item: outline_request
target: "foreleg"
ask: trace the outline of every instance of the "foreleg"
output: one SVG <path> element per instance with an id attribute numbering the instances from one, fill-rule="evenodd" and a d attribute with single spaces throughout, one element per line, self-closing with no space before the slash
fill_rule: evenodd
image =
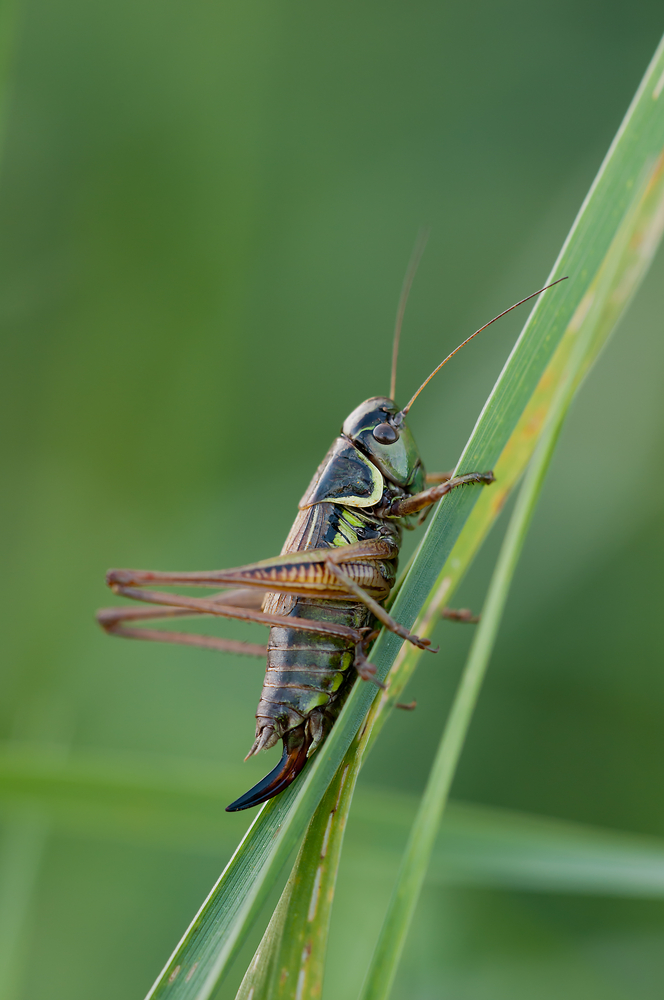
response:
<path id="1" fill-rule="evenodd" d="M 447 472 L 430 472 L 425 474 L 425 482 L 431 484 L 437 484 L 449 481 L 453 478 L 453 474 L 452 470 Z"/>
<path id="2" fill-rule="evenodd" d="M 492 471 L 484 473 L 471 473 L 452 478 L 433 487 L 409 497 L 394 500 L 385 513 L 390 517 L 403 517 L 411 515 L 430 506 L 439 500 L 453 489 L 468 484 L 475 483 L 483 485 L 488 485 L 494 482 L 495 478 Z"/>

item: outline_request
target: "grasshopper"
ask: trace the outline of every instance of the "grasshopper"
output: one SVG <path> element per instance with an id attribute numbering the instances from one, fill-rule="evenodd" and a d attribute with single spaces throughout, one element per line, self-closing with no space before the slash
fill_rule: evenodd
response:
<path id="1" fill-rule="evenodd" d="M 107 583 L 116 594 L 146 603 L 152 607 L 118 607 L 99 610 L 97 620 L 109 634 L 267 657 L 267 668 L 257 712 L 255 740 L 248 757 L 283 741 L 282 758 L 269 774 L 227 807 L 228 812 L 247 809 L 277 795 L 297 777 L 307 760 L 328 735 L 357 677 L 384 687 L 366 654 L 381 625 L 421 649 L 432 650 L 430 641 L 412 634 L 383 607 L 395 583 L 403 530 L 419 526 L 433 505 L 454 489 L 471 484 L 488 485 L 495 480 L 491 471 L 452 476 L 448 473 L 426 475 L 421 457 L 405 418 L 420 392 L 457 351 L 499 318 L 547 289 L 551 284 L 521 300 L 476 331 L 440 363 L 401 410 L 394 401 L 398 347 L 403 311 L 417 261 L 409 267 L 398 311 L 393 353 L 390 397 L 371 397 L 353 410 L 316 471 L 300 503 L 295 521 L 279 556 L 236 568 L 203 572 L 167 572 L 114 569 L 107 574 Z M 216 616 L 260 623 L 270 628 L 267 648 L 211 636 L 141 627 L 142 622 L 188 616 Z M 194 598 L 153 589 L 156 584 L 230 588 L 206 598 Z M 447 612 L 448 618 L 472 622 L 469 612 Z"/>

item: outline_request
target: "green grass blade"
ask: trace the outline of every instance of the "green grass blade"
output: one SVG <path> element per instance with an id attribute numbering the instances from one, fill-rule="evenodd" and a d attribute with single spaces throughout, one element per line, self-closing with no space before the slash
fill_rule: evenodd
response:
<path id="1" fill-rule="evenodd" d="M 20 9 L 18 0 L 4 0 L 0 6 L 0 155 L 3 150 L 6 128 L 9 100 L 16 50 Z"/>
<path id="2" fill-rule="evenodd" d="M 191 999 L 208 997 L 236 954 L 290 852 L 297 844 L 342 760 L 370 705 L 373 695 L 368 685 L 357 685 L 326 743 L 310 763 L 300 779 L 262 808 L 148 996 Z"/>
<path id="3" fill-rule="evenodd" d="M 413 629 L 419 635 L 430 636 L 438 621 L 442 609 L 450 599 L 530 460 L 577 341 L 582 319 L 592 322 L 593 331 L 580 367 L 575 376 L 574 387 L 578 388 L 643 280 L 660 242 L 664 225 L 664 108 L 656 103 L 660 99 L 657 84 L 664 70 L 664 53 L 661 43 L 612 149 L 616 149 L 620 141 L 628 139 L 634 144 L 629 125 L 630 116 L 642 102 L 651 119 L 647 130 L 642 122 L 633 126 L 642 137 L 648 132 L 659 137 L 659 150 L 652 149 L 649 142 L 632 150 L 636 161 L 631 170 L 623 160 L 617 161 L 624 186 L 632 192 L 632 199 L 625 209 L 596 272 L 584 275 L 584 292 L 553 354 L 494 467 L 496 482 L 489 490 L 481 491 L 465 524 L 423 606 Z M 418 649 L 404 644 L 391 671 L 389 691 L 383 694 L 376 707 L 370 747 L 385 722 L 387 712 L 400 697 L 422 654 Z M 586 213 L 594 208 L 592 194 L 598 187 L 597 179 L 584 205 Z M 599 175 L 614 173 L 609 154 Z M 585 211 L 583 207 L 573 231 L 588 228 L 580 225 Z M 565 245 L 568 249 L 573 240 L 569 237 Z M 462 459 L 463 469 L 469 465 Z"/>
<path id="4" fill-rule="evenodd" d="M 18 1000 L 22 993 L 22 982 L 28 954 L 26 931 L 37 881 L 41 870 L 44 851 L 49 832 L 48 824 L 38 809 L 28 807 L 16 810 L 4 820 L 0 844 L 0 996 L 5 1000 Z"/>
<path id="5" fill-rule="evenodd" d="M 332 905 L 347 816 L 355 787 L 361 756 L 357 751 L 357 737 L 327 790 L 310 823 L 296 862 L 276 909 L 238 992 L 235 1000 L 289 1000 L 291 996 L 313 997 L 322 995 L 324 966 Z"/>
<path id="6" fill-rule="evenodd" d="M 70 834 L 91 836 L 131 843 L 143 843 L 216 856 L 228 855 L 237 842 L 237 822 L 223 807 L 233 797 L 242 778 L 242 768 L 222 768 L 214 762 L 120 752 L 78 751 L 69 753 L 67 747 L 14 742 L 0 746 L 0 816 L 12 818 L 16 812 L 36 807 L 54 829 Z"/>
<path id="7" fill-rule="evenodd" d="M 466 489 L 453 491 L 440 505 L 393 608 L 394 615 L 410 627 L 439 579 L 440 571 L 476 504 L 491 512 L 488 520 L 494 520 L 532 452 L 576 336 L 580 321 L 588 309 L 601 314 L 596 324 L 596 340 L 590 362 L 630 300 L 648 268 L 660 240 L 663 223 L 664 102 L 656 86 L 664 70 L 664 42 L 660 44 L 546 283 L 568 274 L 569 280 L 540 296 L 482 412 L 456 469 L 461 472 L 494 468 L 498 482 L 488 490 Z M 383 634 L 378 642 L 381 648 L 371 655 L 374 660 L 393 644 L 393 637 Z M 463 541 L 465 546 L 476 545 L 470 532 Z M 537 410 L 529 409 L 529 404 L 538 393 Z M 621 281 L 612 282 L 613 271 L 621 271 Z"/>
<path id="8" fill-rule="evenodd" d="M 26 822 L 62 834 L 135 844 L 159 844 L 174 850 L 217 857 L 233 848 L 234 818 L 223 809 L 237 786 L 237 779 L 207 761 L 137 755 L 133 753 L 76 751 L 67 756 L 30 745 L 0 747 L 0 817 L 5 824 Z M 447 809 L 428 875 L 433 882 L 490 885 L 545 891 L 662 897 L 664 893 L 664 841 L 486 807 L 451 802 Z M 395 868 L 418 805 L 415 795 L 365 785 L 354 793 L 354 820 L 345 854 L 350 869 L 359 879 L 368 873 Z M 14 863 L 7 868 L 15 877 Z"/>
<path id="9" fill-rule="evenodd" d="M 479 624 L 451 709 L 411 833 L 395 888 L 362 994 L 362 1000 L 386 1000 L 390 992 L 431 856 L 436 836 L 481 687 L 495 643 L 511 583 L 563 422 L 580 381 L 641 280 L 659 243 L 662 227 L 662 161 L 643 178 L 637 201 L 622 221 L 601 264 L 569 323 L 574 336 L 569 360 L 550 406 L 542 432 L 517 500 L 491 581 Z M 656 236 L 646 243 L 646 253 L 640 252 L 642 266 L 635 268 L 630 256 L 635 244 L 642 249 L 644 241 L 640 236 L 644 227 Z"/>
<path id="10" fill-rule="evenodd" d="M 528 891 L 661 898 L 664 891 L 664 840 L 586 826 L 561 820 L 451 801 L 446 809 L 427 875 L 428 884 L 490 886 Z M 344 851 L 345 877 L 358 884 L 374 885 L 385 877 L 385 871 L 395 871 L 419 804 L 417 797 L 383 789 L 360 787 L 354 797 L 353 816 Z"/>
<path id="11" fill-rule="evenodd" d="M 644 172 L 636 199 L 627 212 L 588 290 L 576 309 L 557 349 L 542 376 L 498 463 L 497 475 L 501 487 L 492 494 L 489 490 L 478 504 L 479 514 L 475 524 L 467 523 L 413 627 L 418 634 L 429 636 L 438 620 L 442 609 L 532 454 L 545 414 L 556 426 L 545 462 L 546 467 L 562 420 L 576 388 L 594 360 L 646 272 L 661 235 L 661 189 L 658 169 Z M 387 995 L 418 895 L 427 869 L 426 854 L 430 853 L 449 790 L 449 783 L 443 791 L 431 792 L 436 808 L 430 803 L 429 815 L 420 817 L 422 837 L 411 840 L 413 868 L 421 867 L 420 873 L 404 871 L 402 891 L 397 890 L 393 904 L 393 927 L 387 917 L 383 952 L 379 950 L 375 969 L 381 962 L 386 971 L 385 992 L 376 995 Z M 357 755 L 355 766 L 359 769 L 366 744 L 373 742 L 415 668 L 423 652 L 410 646 L 403 646 L 391 671 L 389 688 L 375 702 L 365 729 L 366 738 Z M 450 783 L 456 762 L 448 744 L 446 748 L 447 779 Z M 293 908 L 293 897 L 279 915 L 282 922 L 288 922 Z M 484 652 L 486 656 L 480 675 L 486 668 L 493 638 Z M 525 534 L 533 506 L 521 528 Z M 532 505 L 541 485 L 541 479 L 531 500 Z M 404 905 L 410 892 L 411 909 Z"/>
<path id="12" fill-rule="evenodd" d="M 0 842 L 0 996 L 9 1000 L 20 995 L 27 951 L 26 930 L 48 833 L 40 817 L 28 810 L 17 812 L 6 821 Z M 4 0 L 0 6 L 0 163 L 4 149 L 16 51 L 20 10 L 18 0 Z"/>
<path id="13" fill-rule="evenodd" d="M 659 241 L 663 219 L 662 169 L 664 142 L 664 116 L 657 84 L 664 71 L 664 48 L 660 45 L 573 227 L 549 280 L 568 274 L 571 279 L 544 295 L 535 307 L 479 419 L 459 464 L 460 472 L 494 467 L 505 450 L 555 353 L 567 333 L 572 341 L 583 314 L 617 319 L 641 279 Z M 208 997 L 232 960 L 290 851 L 296 846 L 370 706 L 374 695 L 367 685 L 356 685 L 332 733 L 299 780 L 262 810 L 149 994 L 183 1000 Z M 439 506 L 392 610 L 394 615 L 410 629 L 440 577 L 442 569 L 482 493 L 493 494 L 493 518 L 497 515 L 502 492 L 494 486 L 490 490 L 470 489 L 453 491 Z M 400 642 L 391 634 L 382 633 L 371 655 L 381 677 L 385 677 L 399 651 Z M 636 257 L 633 274 L 625 265 L 620 283 L 609 280 L 609 271 Z M 612 307 L 608 309 L 604 285 L 611 285 Z M 634 251 L 634 240 L 641 237 L 641 245 Z M 595 327 L 601 340 L 601 321 Z M 531 433 L 536 439 L 541 423 Z"/>
<path id="14" fill-rule="evenodd" d="M 492 578 L 478 628 L 460 681 L 412 830 L 394 891 L 361 996 L 363 1000 L 385 1000 L 389 995 L 423 884 L 454 775 L 494 645 L 513 576 L 553 452 L 574 388 L 573 372 L 570 372 L 559 393 L 518 497 Z"/>
<path id="15" fill-rule="evenodd" d="M 432 882 L 501 886 L 505 888 L 545 892 L 660 898 L 664 890 L 664 868 L 660 840 L 592 828 L 548 818 L 521 815 L 515 812 L 452 803 L 446 808 L 441 833 L 436 844 L 429 876 Z"/>

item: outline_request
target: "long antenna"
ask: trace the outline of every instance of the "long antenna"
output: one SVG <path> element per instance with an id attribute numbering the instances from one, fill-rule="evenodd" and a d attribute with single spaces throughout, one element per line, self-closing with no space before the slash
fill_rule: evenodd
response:
<path id="1" fill-rule="evenodd" d="M 396 380 L 397 364 L 402 324 L 406 306 L 413 281 L 415 276 L 423 253 L 428 241 L 430 229 L 424 227 L 419 230 L 402 286 L 396 317 L 393 344 L 390 389 L 390 399 L 394 400 L 396 391 Z"/>
<path id="2" fill-rule="evenodd" d="M 401 412 L 404 417 L 409 411 L 417 397 L 436 374 L 457 352 L 478 334 L 505 315 L 531 299 L 564 280 L 567 280 L 567 275 L 542 288 L 516 303 L 496 316 L 465 340 L 438 365 L 419 388 Z"/>

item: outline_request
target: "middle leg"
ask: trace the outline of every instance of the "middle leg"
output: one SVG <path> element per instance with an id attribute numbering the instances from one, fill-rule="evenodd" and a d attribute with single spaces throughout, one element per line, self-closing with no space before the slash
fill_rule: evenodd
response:
<path id="1" fill-rule="evenodd" d="M 369 608 L 374 616 L 390 631 L 421 649 L 427 649 L 432 652 L 438 652 L 431 648 L 431 641 L 410 633 L 405 627 L 401 625 L 346 572 L 335 562 L 341 558 L 342 549 L 338 555 L 330 556 L 327 561 L 328 569 L 346 588 Z"/>
<path id="2" fill-rule="evenodd" d="M 469 624 L 477 624 L 480 620 L 480 615 L 473 615 L 472 611 L 467 608 L 456 609 L 444 607 L 441 613 L 441 617 L 447 620 L 457 622 Z"/>

